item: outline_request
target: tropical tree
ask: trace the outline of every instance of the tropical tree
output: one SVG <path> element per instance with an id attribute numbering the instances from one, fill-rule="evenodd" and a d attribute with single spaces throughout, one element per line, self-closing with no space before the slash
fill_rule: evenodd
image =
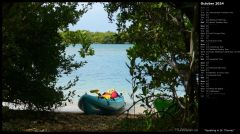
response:
<path id="1" fill-rule="evenodd" d="M 151 117 L 156 114 L 165 117 L 164 115 L 170 115 L 179 121 L 178 124 L 182 126 L 197 127 L 198 112 L 197 85 L 197 74 L 198 60 L 196 59 L 197 55 L 197 45 L 198 41 L 196 17 L 197 11 L 197 3 L 182 3 L 178 2 L 174 3 L 168 2 L 169 3 L 157 2 L 152 3 L 144 2 L 117 2 L 113 3 L 109 3 L 105 4 L 105 8 L 109 15 L 109 19 L 112 20 L 112 16 L 116 11 L 120 11 L 117 18 L 119 33 L 128 33 L 123 37 L 128 39 L 135 45 L 127 51 L 130 62 L 129 69 L 132 76 L 133 90 L 133 94 L 138 90 L 142 90 L 142 93 L 135 96 L 139 99 L 137 102 L 141 101 L 144 102 L 146 108 L 145 113 Z M 184 87 L 184 96 L 179 96 L 179 92 L 177 91 L 179 87 Z M 126 26 L 126 22 L 130 22 L 130 26 Z M 156 108 L 158 112 L 154 112 Z"/>
<path id="2" fill-rule="evenodd" d="M 66 30 L 68 31 L 60 32 L 60 34 L 63 39 L 64 44 L 68 46 L 68 45 L 72 45 L 75 46 L 77 44 L 82 44 L 83 46 L 83 48 L 79 51 L 80 55 L 80 56 L 84 58 L 86 54 L 87 55 L 92 55 L 94 54 L 94 50 L 89 46 L 93 43 L 93 40 L 92 39 L 89 31 L 83 30 L 72 31 Z"/>
<path id="3" fill-rule="evenodd" d="M 78 4 L 73 2 L 60 3 L 28 2 L 23 3 L 3 3 L 2 8 L 2 15 L 3 19 L 2 28 L 2 37 L 3 41 L 2 50 L 2 91 L 3 95 L 2 97 L 3 101 L 13 103 L 17 105 L 21 104 L 25 105 L 28 109 L 46 110 L 50 110 L 64 104 L 63 101 L 67 100 L 71 101 L 70 97 L 74 95 L 74 91 L 69 91 L 69 94 L 64 94 L 63 90 L 67 90 L 74 85 L 78 79 L 78 77 L 68 82 L 68 85 L 57 87 L 56 83 L 61 74 L 69 74 L 74 70 L 84 65 L 86 62 L 74 62 L 74 55 L 68 57 L 65 52 L 66 45 L 65 44 L 70 42 L 64 42 L 58 31 L 66 31 L 69 24 L 74 24 L 79 20 L 80 16 L 87 11 L 87 6 L 82 6 L 81 10 L 77 10 Z M 84 44 L 83 42 L 82 53 L 83 58 L 89 51 L 89 43 Z"/>

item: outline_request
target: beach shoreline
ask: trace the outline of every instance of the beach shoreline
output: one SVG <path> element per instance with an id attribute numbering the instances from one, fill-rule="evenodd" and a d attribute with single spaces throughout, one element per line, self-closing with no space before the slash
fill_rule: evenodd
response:
<path id="1" fill-rule="evenodd" d="M 147 129 L 147 125 L 148 117 L 144 114 L 137 113 L 135 114 L 124 112 L 126 113 L 111 115 L 89 115 L 79 110 L 77 111 L 65 110 L 61 111 L 40 111 L 22 110 L 18 110 L 8 109 L 8 107 L 3 107 L 2 112 L 2 131 L 7 132 L 124 132 L 157 131 L 175 131 L 176 125 L 178 129 L 179 128 L 175 121 L 169 119 L 161 120 L 154 116 L 150 119 L 156 124 L 151 129 Z"/>
<path id="2" fill-rule="evenodd" d="M 77 102 L 72 102 L 74 103 L 67 103 L 67 105 L 66 106 L 62 106 L 55 109 L 54 108 L 54 112 L 68 112 L 72 113 L 70 112 L 75 113 L 85 113 L 80 109 L 79 108 Z M 19 105 L 15 107 L 14 104 L 3 102 L 2 101 L 2 106 L 6 106 L 13 110 L 23 110 L 25 109 L 24 106 Z M 135 108 L 135 113 L 134 111 L 134 107 L 132 107 L 129 111 L 130 114 L 143 114 L 144 109 L 145 110 L 142 106 L 141 108 L 140 105 L 136 105 Z M 131 105 L 129 103 L 125 108 L 126 111 Z"/>
<path id="3" fill-rule="evenodd" d="M 143 119 L 144 115 L 137 114 L 135 115 L 131 114 L 111 115 L 87 115 L 82 112 L 76 112 L 64 111 L 58 112 L 54 111 L 50 112 L 44 112 L 24 110 L 9 110 L 4 112 L 3 113 L 3 117 L 4 117 L 2 121 L 3 125 L 2 126 L 2 131 L 6 131 L 13 132 L 11 131 L 33 132 L 81 132 L 85 131 L 92 132 L 123 131 L 124 123 L 126 119 Z"/>
<path id="4" fill-rule="evenodd" d="M 77 104 L 76 103 L 72 104 L 68 104 L 67 106 L 61 107 L 60 107 L 53 111 L 60 112 L 69 112 L 78 113 L 82 113 L 84 112 L 80 109 L 79 108 Z M 135 113 L 134 110 L 133 106 L 129 111 L 130 114 L 143 114 L 144 108 L 139 106 L 140 105 L 136 105 L 135 109 Z M 131 106 L 126 106 L 125 110 L 126 110 Z"/>

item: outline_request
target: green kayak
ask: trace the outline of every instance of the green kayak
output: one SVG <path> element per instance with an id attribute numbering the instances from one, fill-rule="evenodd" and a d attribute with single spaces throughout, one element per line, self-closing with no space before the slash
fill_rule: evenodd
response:
<path id="1" fill-rule="evenodd" d="M 78 104 L 79 108 L 87 114 L 99 114 L 110 115 L 119 113 L 124 111 L 126 103 L 124 102 L 124 98 L 121 94 L 119 97 L 112 99 L 107 99 L 96 96 L 93 96 L 86 93 L 80 98 Z"/>

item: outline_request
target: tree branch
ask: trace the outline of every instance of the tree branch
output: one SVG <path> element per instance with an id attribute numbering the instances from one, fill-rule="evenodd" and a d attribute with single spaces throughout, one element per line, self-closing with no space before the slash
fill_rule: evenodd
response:
<path id="1" fill-rule="evenodd" d="M 176 99 L 179 106 L 183 109 L 185 109 L 185 107 L 183 106 L 178 98 L 175 88 L 173 86 L 172 90 L 174 98 L 175 99 Z"/>
<path id="2" fill-rule="evenodd" d="M 132 106 L 131 106 L 126 110 L 117 115 L 117 117 L 118 117 L 126 112 L 129 112 L 133 106 L 134 106 L 139 102 L 147 98 L 156 97 L 156 95 L 151 95 L 149 96 L 148 96 L 144 98 L 140 99 L 132 104 Z M 168 95 L 163 95 L 161 96 L 166 96 L 174 98 L 172 96 Z"/>

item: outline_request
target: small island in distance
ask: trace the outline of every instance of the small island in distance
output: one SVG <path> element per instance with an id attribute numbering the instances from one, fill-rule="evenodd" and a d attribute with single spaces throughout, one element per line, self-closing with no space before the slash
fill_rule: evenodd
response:
<path id="1" fill-rule="evenodd" d="M 60 32 L 60 34 L 63 38 L 64 41 L 68 44 L 82 44 L 79 41 L 80 36 L 78 35 L 83 34 L 85 34 L 89 39 L 92 44 L 131 44 L 130 41 L 127 40 L 122 38 L 123 36 L 127 36 L 127 34 L 125 33 L 118 33 L 109 31 L 105 32 L 93 32 L 86 30 L 78 30 L 74 31 L 68 31 Z"/>

